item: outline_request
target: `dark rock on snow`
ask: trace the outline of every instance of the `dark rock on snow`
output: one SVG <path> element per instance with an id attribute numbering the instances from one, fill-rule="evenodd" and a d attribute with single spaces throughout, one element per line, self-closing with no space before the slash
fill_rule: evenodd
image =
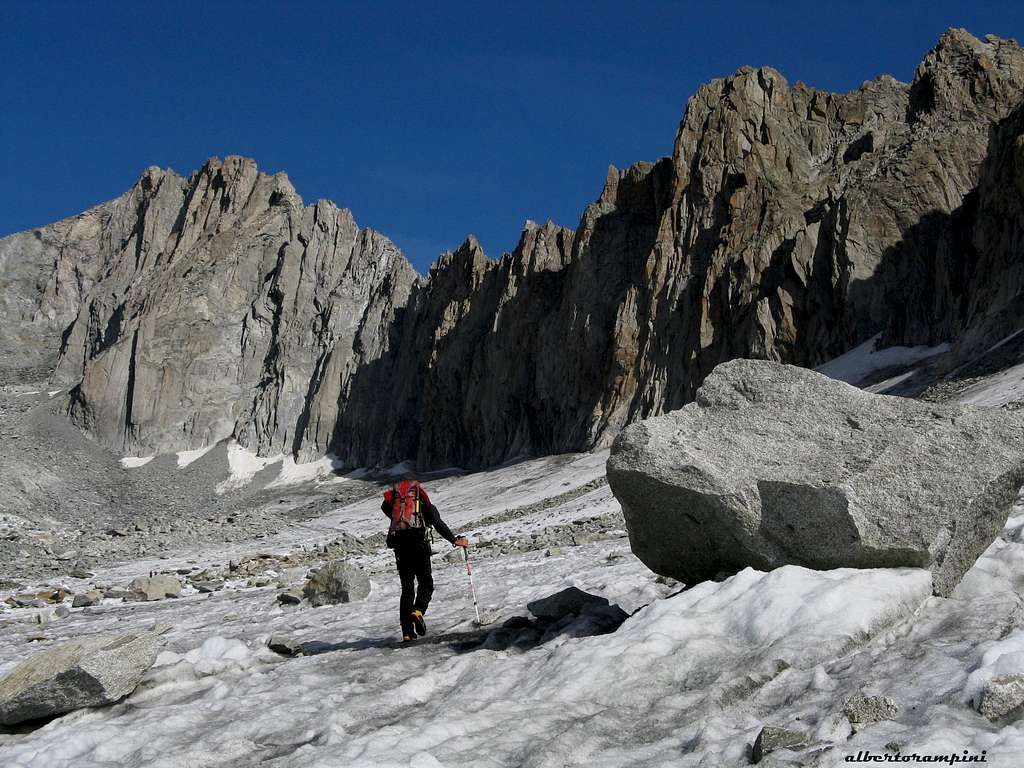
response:
<path id="1" fill-rule="evenodd" d="M 752 748 L 752 759 L 755 764 L 760 762 L 766 755 L 781 749 L 794 749 L 807 745 L 807 739 L 804 734 L 785 728 L 773 726 L 764 726 L 756 738 Z"/>
<path id="2" fill-rule="evenodd" d="M 291 656 L 295 656 L 302 655 L 303 651 L 302 643 L 282 635 L 272 635 L 268 643 L 268 648 L 273 651 L 282 655 Z"/>
<path id="3" fill-rule="evenodd" d="M 547 597 L 529 602 L 526 607 L 536 618 L 551 619 L 559 619 L 566 615 L 573 614 L 580 614 L 587 606 L 608 606 L 609 602 L 606 598 L 585 592 L 575 587 L 570 587 Z"/>

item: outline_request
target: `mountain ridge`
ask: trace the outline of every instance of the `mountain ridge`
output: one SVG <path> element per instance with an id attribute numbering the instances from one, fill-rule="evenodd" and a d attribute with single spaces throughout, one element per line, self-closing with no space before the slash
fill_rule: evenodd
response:
<path id="1" fill-rule="evenodd" d="M 66 410 L 74 422 L 120 452 L 189 450 L 230 436 L 260 454 L 290 453 L 302 461 L 331 451 L 352 467 L 413 459 L 422 467 L 483 467 L 516 457 L 604 447 L 629 422 L 683 406 L 715 364 L 736 357 L 757 357 L 814 367 L 881 333 L 886 345 L 953 342 L 950 366 L 1016 328 L 1016 250 L 1023 216 L 1007 191 L 1019 183 L 1013 162 L 1024 82 L 1024 52 L 1013 42 L 951 29 L 925 57 L 909 85 L 882 75 L 843 95 L 790 84 L 775 69 L 746 67 L 702 86 L 689 100 L 670 157 L 609 171 L 602 193 L 584 211 L 576 230 L 527 221 L 514 251 L 490 260 L 472 235 L 420 275 L 386 236 L 357 226 L 350 211 L 323 200 L 306 206 L 283 173 L 265 175 L 244 158 L 211 159 L 188 178 L 150 167 L 124 196 L 52 225 L 0 239 L 4 315 L 18 319 L 0 332 L 5 379 L 54 378 L 71 386 Z"/>

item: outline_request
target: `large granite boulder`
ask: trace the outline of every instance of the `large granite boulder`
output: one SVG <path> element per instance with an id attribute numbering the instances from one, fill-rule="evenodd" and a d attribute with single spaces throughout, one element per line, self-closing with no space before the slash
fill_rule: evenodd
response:
<path id="1" fill-rule="evenodd" d="M 805 369 L 765 361 L 737 360 L 719 365 L 699 389 L 696 402 L 667 415 L 632 424 L 615 440 L 607 466 L 609 484 L 622 506 L 634 552 L 654 571 L 691 584 L 750 566 L 764 570 L 791 563 L 814 568 L 916 566 L 932 570 L 934 593 L 947 596 L 1001 529 L 1024 478 L 1024 422 L 1011 412 L 938 404 L 871 394 Z"/>
<path id="2" fill-rule="evenodd" d="M 370 582 L 364 571 L 342 559 L 329 562 L 309 578 L 303 588 L 303 595 L 314 607 L 362 600 L 368 596 L 371 588 Z"/>
<path id="3" fill-rule="evenodd" d="M 154 634 L 147 633 L 137 635 L 97 636 L 71 641 L 37 654 L 0 679 L 0 724 L 7 725 L 64 713 L 84 707 L 100 706 L 116 702 L 133 691 L 156 658 L 158 650 L 158 637 Z"/>

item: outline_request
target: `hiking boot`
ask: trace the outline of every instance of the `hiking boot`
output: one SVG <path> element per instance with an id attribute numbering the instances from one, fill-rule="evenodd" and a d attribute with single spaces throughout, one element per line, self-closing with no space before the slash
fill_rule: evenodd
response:
<path id="1" fill-rule="evenodd" d="M 427 630 L 426 627 L 422 612 L 418 610 L 414 610 L 411 615 L 413 626 L 416 633 L 421 636 L 425 635 Z"/>
<path id="2" fill-rule="evenodd" d="M 411 635 L 403 635 L 402 642 L 403 643 L 410 643 L 415 641 L 415 637 Z"/>

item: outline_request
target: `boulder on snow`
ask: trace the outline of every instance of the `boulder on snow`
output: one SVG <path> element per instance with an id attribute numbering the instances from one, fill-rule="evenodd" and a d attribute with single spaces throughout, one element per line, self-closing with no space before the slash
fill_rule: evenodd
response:
<path id="1" fill-rule="evenodd" d="M 992 721 L 996 721 L 1017 710 L 1024 707 L 1024 675 L 1014 674 L 994 677 L 986 684 L 981 696 L 979 707 L 979 713 Z"/>
<path id="2" fill-rule="evenodd" d="M 753 743 L 752 752 L 752 760 L 755 764 L 760 762 L 766 755 L 781 749 L 791 749 L 807 746 L 807 739 L 804 734 L 781 727 L 771 726 L 764 726 Z"/>
<path id="3" fill-rule="evenodd" d="M 0 725 L 12 725 L 23 721 L 61 714 L 84 707 L 99 706 L 116 702 L 133 691 L 156 658 L 158 649 L 158 638 L 150 633 L 113 636 L 103 635 L 71 641 L 37 654 L 0 679 Z"/>
<path id="4" fill-rule="evenodd" d="M 299 587 L 294 587 L 278 594 L 277 601 L 282 604 L 300 604 L 303 598 L 303 592 Z"/>
<path id="5" fill-rule="evenodd" d="M 529 602 L 526 607 L 536 618 L 557 619 L 570 614 L 579 614 L 588 606 L 608 606 L 609 602 L 606 598 L 585 592 L 575 587 L 569 587 L 559 592 L 544 598 Z"/>
<path id="6" fill-rule="evenodd" d="M 72 606 L 74 608 L 87 607 L 95 605 L 103 598 L 103 593 L 97 590 L 89 590 L 88 592 L 76 594 L 73 599 Z"/>
<path id="7" fill-rule="evenodd" d="M 336 560 L 328 563 L 321 568 L 307 580 L 303 589 L 303 594 L 313 607 L 361 600 L 368 596 L 370 591 L 370 582 L 365 573 L 355 566 L 343 560 Z"/>
<path id="8" fill-rule="evenodd" d="M 276 634 L 271 636 L 268 642 L 268 649 L 282 655 L 291 656 L 295 656 L 302 655 L 303 651 L 302 643 L 286 636 Z"/>
<path id="9" fill-rule="evenodd" d="M 858 693 L 846 701 L 843 712 L 853 727 L 855 731 L 868 724 L 895 719 L 898 713 L 898 706 L 893 699 L 883 696 L 866 696 Z"/>
<path id="10" fill-rule="evenodd" d="M 764 361 L 736 360 L 718 365 L 697 392 L 696 401 L 683 409 L 630 425 L 615 439 L 607 465 L 608 482 L 622 507 L 634 553 L 654 571 L 690 584 L 751 567 L 762 571 L 789 564 L 821 569 L 845 567 L 929 567 L 935 594 L 947 596 L 1002 528 L 1024 478 L 1024 422 L 1013 413 L 870 394 L 806 369 Z"/>
<path id="11" fill-rule="evenodd" d="M 156 575 L 145 577 L 138 577 L 129 584 L 129 592 L 141 600 L 149 601 L 163 599 L 167 597 L 179 597 L 181 590 L 181 583 L 176 577 L 165 575 Z"/>

